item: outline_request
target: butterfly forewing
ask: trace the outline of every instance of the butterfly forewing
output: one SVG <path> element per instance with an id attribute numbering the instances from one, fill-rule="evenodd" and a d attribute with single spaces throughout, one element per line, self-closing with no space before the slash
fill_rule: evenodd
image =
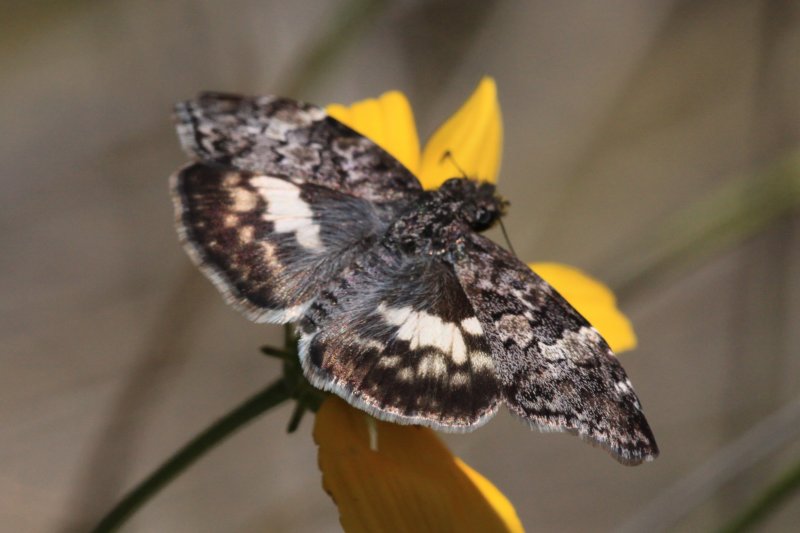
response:
<path id="1" fill-rule="evenodd" d="M 296 183 L 313 183 L 376 202 L 396 201 L 416 194 L 422 189 L 416 177 L 394 158 L 372 141 L 327 115 L 323 108 L 289 99 L 271 96 L 252 97 L 215 93 L 203 93 L 197 99 L 176 104 L 175 115 L 180 141 L 189 155 L 202 161 L 212 161 L 255 173 L 284 176 Z"/>
<path id="2" fill-rule="evenodd" d="M 548 284 L 511 254 L 483 236 L 471 234 L 466 237 L 465 256 L 455 264 L 460 283 L 477 313 L 490 345 L 504 400 L 510 410 L 540 429 L 569 431 L 608 450 L 621 462 L 635 464 L 656 458 L 658 451 L 654 438 L 629 379 L 607 344 L 593 327 Z"/>
<path id="3" fill-rule="evenodd" d="M 384 230 L 386 223 L 371 202 L 325 187 L 309 183 L 296 184 L 283 177 L 250 172 L 215 164 L 194 163 L 173 175 L 173 191 L 179 231 L 191 256 L 229 300 L 254 321 L 295 322 L 318 292 L 320 283 L 331 279 L 360 254 L 364 253 Z"/>

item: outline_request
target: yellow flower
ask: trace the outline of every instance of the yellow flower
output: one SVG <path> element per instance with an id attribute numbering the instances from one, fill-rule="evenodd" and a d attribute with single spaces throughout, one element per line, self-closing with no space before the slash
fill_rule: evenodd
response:
<path id="1" fill-rule="evenodd" d="M 403 94 L 397 91 L 388 92 L 377 98 L 364 100 L 349 107 L 334 104 L 327 107 L 327 112 L 333 117 L 371 139 L 385 149 L 415 174 L 426 189 L 435 189 L 448 179 L 462 175 L 454 161 L 471 177 L 496 183 L 500 165 L 502 148 L 502 123 L 495 82 L 491 77 L 484 77 L 473 94 L 455 114 L 436 131 L 422 152 L 411 107 Z M 442 158 L 447 151 L 452 154 L 453 158 Z"/>
<path id="2" fill-rule="evenodd" d="M 316 417 L 314 435 L 319 448 L 319 465 L 323 475 L 323 484 L 338 506 L 343 527 L 348 532 L 385 531 L 455 531 L 522 532 L 522 525 L 511 503 L 492 483 L 449 452 L 431 429 L 377 421 L 332 395 L 323 404 Z M 485 77 L 462 107 L 438 130 L 421 151 L 412 110 L 405 96 L 396 90 L 346 107 L 336 104 L 327 107 L 329 114 L 379 144 L 415 174 L 426 189 L 436 188 L 449 178 L 461 176 L 460 168 L 471 178 L 496 182 L 500 166 L 502 146 L 502 123 L 494 79 Z M 616 351 L 634 348 L 636 341 L 630 322 L 616 309 L 614 296 L 608 288 L 574 268 L 552 263 L 537 263 L 530 266 L 552 285 L 596 327 Z M 451 158 L 443 157 L 449 151 Z"/>
<path id="3" fill-rule="evenodd" d="M 431 429 L 417 426 L 403 426 L 376 420 L 350 406 L 338 397 L 329 396 L 316 415 L 314 438 L 319 445 L 318 462 L 323 475 L 323 486 L 338 506 L 342 525 L 346 532 L 436 532 L 440 531 L 523 532 L 522 525 L 512 505 L 498 489 L 477 472 L 451 454 Z"/>

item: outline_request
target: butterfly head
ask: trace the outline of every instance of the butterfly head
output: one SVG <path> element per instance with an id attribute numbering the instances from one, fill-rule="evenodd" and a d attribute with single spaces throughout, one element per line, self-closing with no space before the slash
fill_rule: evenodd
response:
<path id="1" fill-rule="evenodd" d="M 496 189 L 494 184 L 462 178 L 452 178 L 441 185 L 439 192 L 452 203 L 456 209 L 457 216 L 471 227 L 475 232 L 482 232 L 493 226 L 505 212 L 508 206 L 508 202 L 496 194 Z"/>

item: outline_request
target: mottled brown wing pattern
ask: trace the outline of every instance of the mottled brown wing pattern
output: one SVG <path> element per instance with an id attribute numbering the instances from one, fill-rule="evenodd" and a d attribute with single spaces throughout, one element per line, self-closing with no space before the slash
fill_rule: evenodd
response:
<path id="1" fill-rule="evenodd" d="M 504 400 L 510 410 L 541 430 L 568 431 L 606 449 L 624 464 L 636 464 L 657 457 L 658 448 L 629 379 L 607 344 L 593 327 L 548 284 L 511 254 L 483 236 L 468 233 L 461 258 L 454 266 L 458 278 L 486 333 Z"/>
<path id="2" fill-rule="evenodd" d="M 371 202 L 312 183 L 294 183 L 284 177 L 250 172 L 216 164 L 194 163 L 180 170 L 171 178 L 178 230 L 184 245 L 192 258 L 223 294 L 227 300 L 254 321 L 283 323 L 297 321 L 321 286 L 334 277 L 357 256 L 364 253 L 384 230 L 386 223 Z"/>
<path id="3" fill-rule="evenodd" d="M 250 97 L 216 93 L 203 93 L 197 99 L 176 104 L 175 115 L 179 137 L 186 152 L 199 161 L 214 162 L 254 173 L 285 176 L 295 183 L 311 183 L 324 186 L 378 203 L 394 201 L 416 196 L 421 190 L 420 182 L 402 164 L 372 141 L 327 115 L 323 108 L 289 99 L 272 96 Z"/>
<path id="4" fill-rule="evenodd" d="M 451 265 L 435 258 L 407 255 L 396 249 L 379 244 L 368 254 L 361 257 L 324 291 L 310 307 L 300 323 L 301 341 L 301 361 L 307 377 L 316 386 L 334 392 L 379 418 L 405 424 L 419 424 L 450 431 L 461 431 L 479 426 L 495 413 L 499 404 L 499 390 L 487 342 L 473 309 L 458 283 Z"/>

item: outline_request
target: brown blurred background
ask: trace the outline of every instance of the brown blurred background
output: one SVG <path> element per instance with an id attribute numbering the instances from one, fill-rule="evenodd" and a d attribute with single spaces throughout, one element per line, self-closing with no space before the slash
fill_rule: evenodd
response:
<path id="1" fill-rule="evenodd" d="M 0 25 L 1 303 L 0 340 L 0 531 L 81 531 L 179 445 L 276 376 L 280 365 L 258 354 L 260 344 L 281 342 L 280 327 L 251 324 L 224 304 L 214 288 L 192 267 L 177 242 L 165 179 L 184 161 L 170 123 L 170 105 L 203 89 L 283 94 L 319 103 L 349 102 L 396 88 L 410 96 L 423 138 L 456 108 L 485 73 L 496 77 L 505 119 L 505 151 L 500 190 L 514 202 L 506 224 L 521 258 L 572 263 L 613 285 L 637 328 L 641 346 L 623 357 L 663 451 L 656 463 L 628 469 L 570 436 L 537 434 L 504 413 L 475 434 L 445 437 L 455 452 L 496 483 L 514 503 L 528 531 L 693 531 L 713 529 L 729 519 L 800 456 L 800 218 L 796 209 L 800 186 L 789 170 L 769 171 L 800 146 L 800 3 L 790 0 L 497 2 L 456 0 L 203 1 L 5 1 Z M 128 526 L 128 531 L 338 531 L 337 510 L 321 488 L 309 418 L 295 435 L 284 434 L 291 408 L 286 406 L 263 417 L 215 450 L 143 509 Z M 767 520 L 765 531 L 797 531 L 800 507 L 794 499 Z"/>

